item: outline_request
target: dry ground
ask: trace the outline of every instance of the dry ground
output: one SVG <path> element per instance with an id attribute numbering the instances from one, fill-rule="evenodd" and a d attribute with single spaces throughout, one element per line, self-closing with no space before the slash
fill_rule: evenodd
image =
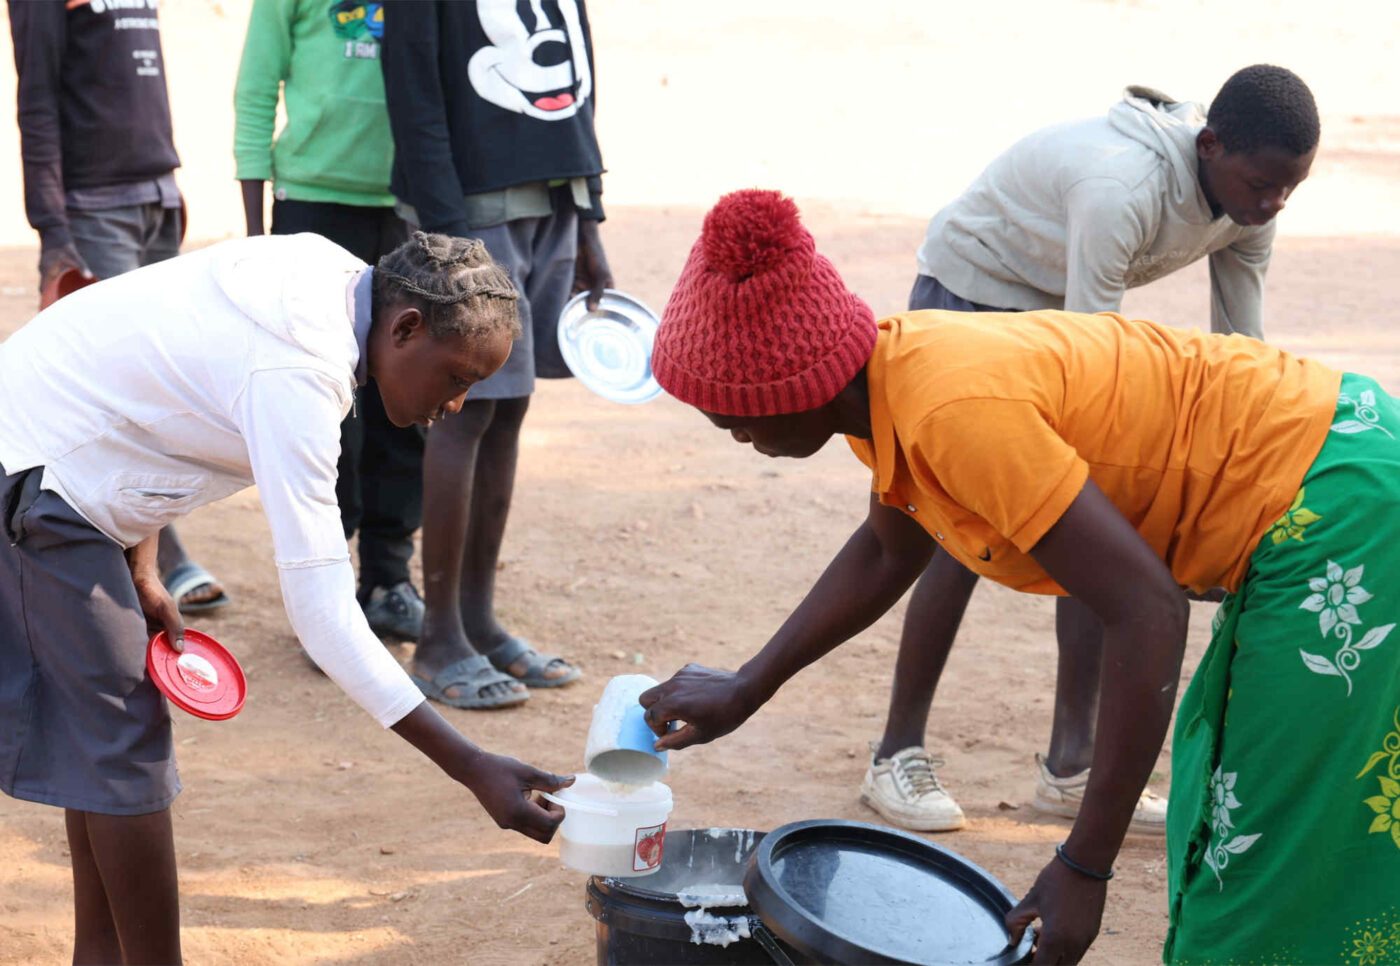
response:
<path id="1" fill-rule="evenodd" d="M 1285 214 L 1268 290 L 1270 339 L 1400 387 L 1395 279 L 1400 277 L 1400 119 L 1392 68 L 1398 24 L 1387 0 L 1335 9 L 1303 0 L 1257 8 L 1192 0 L 1077 0 L 971 5 L 716 0 L 700 9 L 663 0 L 618 1 L 593 9 L 600 51 L 600 117 L 613 209 L 605 234 L 619 282 L 659 309 L 697 230 L 702 209 L 719 191 L 756 183 L 797 193 L 820 245 L 879 312 L 903 308 L 925 219 L 1003 145 L 1040 122 L 1103 110 L 1125 83 L 1142 82 L 1205 100 L 1234 67 L 1264 59 L 1293 66 L 1313 84 L 1324 114 L 1324 144 L 1312 177 Z M 264 520 L 251 491 L 195 514 L 182 532 L 238 599 L 228 614 L 203 626 L 234 648 L 248 669 L 252 695 L 240 718 L 216 725 L 176 714 L 184 793 L 175 805 L 187 954 L 190 963 L 589 963 L 593 925 L 583 908 L 583 877 L 560 868 L 554 850 L 496 830 L 470 798 L 372 722 L 302 660 L 281 608 Z M 579 767 L 590 706 L 609 675 L 637 670 L 662 678 L 688 660 L 733 667 L 768 637 L 863 514 L 867 474 L 839 443 L 804 463 L 763 461 L 668 399 L 634 409 L 607 404 L 571 383 L 542 386 L 526 426 L 519 485 L 500 578 L 501 607 L 512 628 L 581 662 L 585 681 L 502 714 L 451 712 L 453 722 L 483 744 L 564 772 Z M 1018 891 L 1027 887 L 1065 829 L 1029 813 L 1034 754 L 1048 738 L 1054 651 L 1049 602 L 980 587 L 939 695 L 929 741 L 949 762 L 943 775 L 970 815 L 967 830 L 936 839 L 981 863 Z M 674 755 L 675 825 L 770 827 L 808 817 L 871 818 L 855 800 L 867 747 L 881 727 L 902 607 L 794 682 L 748 725 L 719 744 Z M 168 0 L 161 6 L 177 130 L 197 241 L 229 236 L 240 228 L 229 156 L 230 91 L 249 0 Z M 56 811 L 0 797 L 0 963 L 60 963 L 69 957 L 69 877 L 61 821 Z M 1113 887 L 1095 962 L 1154 962 L 1166 924 L 1161 843 L 1130 840 Z M 9 159 L 0 217 L 1 336 L 32 313 L 34 254 L 19 204 L 18 166 Z M 1204 265 L 1130 295 L 1128 313 L 1188 326 L 1208 314 Z M 1202 653 L 1211 607 L 1196 604 L 1187 670 Z M 17 156 L 13 130 L 0 132 L 0 158 Z M 12 77 L 0 70 L 0 103 L 12 102 Z"/>
<path id="2" fill-rule="evenodd" d="M 498 831 L 466 796 L 305 665 L 281 609 L 265 525 L 252 492 L 198 512 L 183 530 L 196 550 L 226 581 L 238 605 L 204 626 L 234 648 L 249 670 L 251 694 L 244 713 L 228 723 L 209 723 L 175 714 L 184 792 L 175 807 L 184 897 L 185 943 L 191 963 L 585 963 L 591 958 L 592 924 L 582 906 L 583 877 L 559 866 L 553 849 Z M 637 671 L 663 677 L 689 659 L 733 667 L 767 638 L 862 515 L 868 476 L 839 443 L 805 463 L 763 461 L 669 399 L 635 409 L 604 403 L 573 383 L 551 383 L 540 390 L 527 425 L 517 501 L 500 578 L 502 608 L 513 628 L 575 657 L 588 671 L 583 683 L 558 693 L 538 692 L 518 711 L 448 714 L 477 741 L 559 771 L 578 769 L 590 706 L 610 674 Z M 1017 891 L 1026 888 L 1065 829 L 1029 813 L 1033 757 L 1048 735 L 1054 652 L 1049 602 L 984 586 L 976 594 L 937 703 L 930 741 L 948 760 L 946 779 L 970 815 L 968 830 L 936 838 L 992 870 Z M 797 679 L 748 725 L 721 743 L 674 755 L 675 827 L 723 825 L 763 828 L 808 817 L 872 818 L 855 800 L 868 742 L 881 726 L 899 624 L 898 611 Z M 1272 272 L 1270 336 L 1341 366 L 1365 369 L 1400 390 L 1400 337 L 1391 327 L 1390 280 L 1400 275 L 1400 240 L 1284 241 Z M 69 886 L 62 822 L 52 809 L 0 799 L 0 962 L 60 962 L 69 954 Z M 919 220 L 854 215 L 807 205 L 819 242 L 878 308 L 895 309 L 904 297 Z M 1165 929 L 1162 845 L 1133 839 L 1124 853 L 1095 957 L 1099 962 L 1152 961 Z M 607 236 L 630 289 L 658 305 L 698 224 L 699 211 L 617 210 Z M 1132 296 L 1133 313 L 1187 324 L 1203 317 L 1205 273 L 1188 271 Z M 0 312 L 7 332 L 27 317 L 29 252 L 0 256 Z M 1210 606 L 1194 605 L 1189 667 L 1204 647 Z"/>

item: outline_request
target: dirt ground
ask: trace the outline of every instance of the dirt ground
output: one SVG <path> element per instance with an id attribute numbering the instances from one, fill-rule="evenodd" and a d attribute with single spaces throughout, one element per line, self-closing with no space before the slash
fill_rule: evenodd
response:
<path id="1" fill-rule="evenodd" d="M 1186 76 L 1205 98 L 1234 66 L 1271 58 L 1304 72 L 1324 105 L 1324 147 L 1311 178 L 1285 215 L 1268 287 L 1268 338 L 1400 389 L 1400 342 L 1393 281 L 1400 276 L 1400 125 L 1385 57 L 1397 30 L 1296 2 L 1286 16 L 1252 23 L 1244 8 L 1209 7 L 1215 31 L 1196 37 L 1188 23 L 1209 5 L 1085 0 L 1071 4 L 984 5 L 966 13 L 976 30 L 867 4 L 860 24 L 842 27 L 843 3 L 813 0 L 802 22 L 754 18 L 747 2 L 716 2 L 709 32 L 647 18 L 666 4 L 597 5 L 597 32 L 615 56 L 600 125 L 615 174 L 605 237 L 619 284 L 660 310 L 713 194 L 755 182 L 794 190 L 820 246 L 879 313 L 903 308 L 926 217 L 1004 142 L 1043 121 L 1104 108 L 1122 83 Z M 175 806 L 187 961 L 199 964 L 322 963 L 582 964 L 593 961 L 593 924 L 583 906 L 584 876 L 561 868 L 556 850 L 497 830 L 471 797 L 371 720 L 303 660 L 280 603 L 268 532 L 253 491 L 195 513 L 181 533 L 237 600 L 226 614 L 199 624 L 233 648 L 249 673 L 250 699 L 238 719 L 211 724 L 174 712 L 184 792 Z M 474 741 L 560 772 L 579 769 L 590 708 L 609 676 L 640 671 L 662 679 L 688 660 L 733 668 L 768 638 L 863 515 L 869 476 L 839 442 L 804 463 L 764 461 L 670 399 L 635 408 L 606 403 L 572 382 L 541 385 L 526 425 L 516 501 L 500 574 L 499 604 L 510 628 L 582 664 L 585 680 L 502 713 L 446 712 Z M 942 775 L 969 815 L 967 830 L 935 837 L 1023 892 L 1066 830 L 1030 812 L 1034 758 L 1048 738 L 1055 655 L 1050 602 L 983 585 L 975 595 L 936 704 L 928 744 L 948 760 Z M 673 755 L 674 826 L 772 827 L 803 818 L 874 819 L 856 800 L 869 742 L 881 730 L 903 607 L 799 677 L 744 728 L 717 744 Z M 224 77 L 235 63 L 247 0 L 167 2 L 163 7 L 178 132 L 200 242 L 236 232 L 225 89 L 201 87 L 196 68 Z M 70 875 L 60 814 L 0 796 L 0 963 L 61 963 L 70 956 Z M 1131 838 L 1122 856 L 1093 962 L 1155 962 L 1166 925 L 1163 845 Z M 0 257 L 0 336 L 32 314 L 34 253 L 21 219 L 15 165 L 7 161 Z M 1037 42 L 1103 41 L 1100 61 L 1058 59 L 1032 100 L 976 62 L 980 36 L 999 29 L 998 58 L 1031 70 Z M 1182 325 L 1205 324 L 1208 301 L 1204 264 L 1129 295 L 1127 313 Z M 928 153 L 916 159 L 880 146 L 909 125 L 903 98 L 941 97 L 919 78 L 921 57 L 940 64 L 959 94 L 929 116 Z M 742 51 L 741 65 L 767 71 L 757 92 L 714 63 L 724 43 Z M 691 127 L 708 89 L 723 94 L 725 112 L 749 111 L 736 130 L 717 117 Z M 1212 606 L 1194 605 L 1187 675 L 1204 647 Z M 1021 108 L 992 112 L 979 104 L 1021 96 Z M 953 126 L 984 116 L 984 126 L 951 139 Z M 1162 753 L 1156 789 L 1165 793 L 1169 754 Z M 772 114 L 779 103 L 822 118 Z M 11 157 L 14 137 L 0 132 L 0 155 Z M 1148 38 L 1139 50 L 1111 37 Z M 813 77 L 822 96 L 800 96 Z"/>
<path id="2" fill-rule="evenodd" d="M 282 612 L 264 521 L 251 491 L 196 513 L 181 532 L 227 583 L 237 606 L 201 625 L 232 647 L 247 667 L 251 694 L 241 717 L 217 724 L 175 713 L 184 792 L 175 805 L 187 956 L 191 963 L 587 963 L 592 955 L 592 923 L 583 907 L 584 877 L 560 867 L 555 850 L 497 830 L 468 796 L 368 718 L 304 662 Z M 839 443 L 804 463 L 763 461 L 669 399 L 634 408 L 606 404 L 573 383 L 550 383 L 538 392 L 526 429 L 517 498 L 500 577 L 500 605 L 512 628 L 581 662 L 588 677 L 561 692 L 536 692 L 521 709 L 494 713 L 446 712 L 475 741 L 560 772 L 579 769 L 590 707 L 609 676 L 628 671 L 664 677 L 689 659 L 732 668 L 767 638 L 862 516 L 867 474 Z M 1033 755 L 1048 738 L 1054 655 L 1050 602 L 984 586 L 976 593 L 936 705 L 929 741 L 948 761 L 944 776 L 970 817 L 967 830 L 935 838 L 991 870 L 1017 892 L 1028 886 L 1065 827 L 1031 814 Z M 873 818 L 855 799 L 869 741 L 881 728 L 902 607 L 793 682 L 745 727 L 720 743 L 673 755 L 674 827 L 729 826 L 765 829 L 806 817 Z M 1400 348 L 1389 281 L 1400 275 L 1400 239 L 1283 241 L 1271 273 L 1269 335 L 1335 364 L 1369 371 L 1400 391 Z M 51 809 L 0 798 L 0 962 L 56 962 L 68 957 L 70 930 L 68 865 L 60 816 Z M 878 309 L 896 310 L 904 297 L 921 220 L 862 216 L 810 203 L 807 217 L 821 245 Z M 1133 838 L 1122 855 L 1094 962 L 1154 961 L 1165 928 L 1164 853 L 1159 842 Z M 608 224 L 608 241 L 627 286 L 658 307 L 699 222 L 697 210 L 623 209 Z M 1201 319 L 1207 302 L 1204 271 L 1187 271 L 1132 295 L 1131 313 L 1188 325 Z M 0 255 L 0 312 L 7 332 L 27 318 L 29 251 Z M 1204 647 L 1211 605 L 1194 605 L 1188 672 Z"/>

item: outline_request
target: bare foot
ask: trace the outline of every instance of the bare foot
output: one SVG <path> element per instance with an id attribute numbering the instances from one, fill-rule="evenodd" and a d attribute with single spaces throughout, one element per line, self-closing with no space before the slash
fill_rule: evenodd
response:
<path id="1" fill-rule="evenodd" d="M 566 676 L 573 672 L 574 666 L 568 661 L 561 657 L 556 657 L 547 664 L 541 675 L 545 680 L 557 680 Z M 529 658 L 521 658 L 507 667 L 504 672 L 516 678 L 522 678 L 529 673 L 530 663 Z"/>
<path id="2" fill-rule="evenodd" d="M 576 673 L 575 667 L 563 657 L 554 657 L 532 677 L 536 680 L 542 679 L 548 681 L 560 680 Z M 499 669 L 517 679 L 531 677 L 532 666 L 537 667 L 541 655 L 532 648 L 507 666 Z M 492 652 L 512 639 L 512 635 L 497 625 L 492 632 L 481 635 L 468 635 L 471 639 L 484 642 L 479 651 L 490 656 Z"/>
<path id="3" fill-rule="evenodd" d="M 181 607 L 206 603 L 222 596 L 224 592 L 222 587 L 216 580 L 203 583 L 182 595 L 177 604 Z"/>

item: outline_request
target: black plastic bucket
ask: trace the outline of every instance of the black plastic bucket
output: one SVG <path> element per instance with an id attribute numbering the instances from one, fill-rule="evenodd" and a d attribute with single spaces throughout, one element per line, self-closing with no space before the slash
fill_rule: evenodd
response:
<path id="1" fill-rule="evenodd" d="M 780 945 L 750 910 L 742 891 L 747 862 L 765 833 L 742 829 L 670 830 L 666 836 L 662 868 L 652 875 L 634 878 L 591 878 L 588 883 L 586 907 L 596 922 L 597 966 L 689 966 L 701 964 L 736 964 L 742 966 L 790 962 Z M 723 890 L 703 890 L 735 897 L 735 905 L 712 905 L 699 916 L 692 895 L 695 886 L 722 886 Z"/>
<path id="2" fill-rule="evenodd" d="M 593 878 L 588 882 L 586 907 L 596 921 L 598 966 L 688 966 L 692 964 L 895 964 L 960 962 L 1007 966 L 1031 961 L 1034 932 L 1030 930 L 1013 946 L 1004 928 L 1004 915 L 1016 903 L 1013 894 L 990 874 L 956 853 L 908 833 L 871 824 L 839 820 L 812 820 L 788 824 L 768 833 L 737 829 L 673 830 L 666 835 L 662 867 L 652 875 L 634 878 Z"/>

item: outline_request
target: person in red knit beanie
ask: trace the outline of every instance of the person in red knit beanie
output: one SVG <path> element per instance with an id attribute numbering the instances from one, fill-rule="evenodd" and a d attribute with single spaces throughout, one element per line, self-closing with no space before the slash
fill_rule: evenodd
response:
<path id="1" fill-rule="evenodd" d="M 1382 921 L 1400 887 L 1400 865 L 1371 843 L 1356 774 L 1392 722 L 1400 649 L 1376 647 L 1388 625 L 1370 631 L 1365 658 L 1298 655 L 1298 643 L 1325 638 L 1339 620 L 1370 621 L 1400 611 L 1400 591 L 1381 591 L 1394 566 L 1400 588 L 1400 520 L 1376 480 L 1400 478 L 1400 405 L 1367 377 L 1340 373 L 1257 341 L 1129 320 L 1113 313 L 912 311 L 877 321 L 816 248 L 792 201 L 773 191 L 743 191 L 724 197 L 708 215 L 666 309 L 655 339 L 654 370 L 660 385 L 739 441 L 768 456 L 808 457 L 839 433 L 873 475 L 867 516 L 794 612 L 760 651 L 734 672 L 689 665 L 639 698 L 661 751 L 712 741 L 740 727 L 794 675 L 870 625 L 898 601 L 938 551 L 984 577 L 1025 592 L 1075 597 L 1103 622 L 1103 659 L 1096 744 L 1082 806 L 1068 836 L 1005 921 L 1014 942 L 1039 918 L 1036 962 L 1077 962 L 1098 934 L 1111 870 L 1163 742 L 1180 675 L 1189 607 L 1180 589 L 1227 588 L 1213 638 L 1178 712 L 1168 819 L 1169 961 L 1326 961 L 1344 957 L 1351 922 Z M 1311 898 L 1343 892 L 1378 899 L 1335 918 Z M 1279 729 L 1279 707 L 1308 706 L 1308 729 Z M 1326 610 L 1353 588 L 1370 617 Z"/>
<path id="2" fill-rule="evenodd" d="M 774 416 L 816 409 L 833 400 L 865 365 L 876 342 L 876 326 L 871 308 L 847 289 L 832 264 L 815 250 L 814 240 L 800 222 L 795 202 L 774 191 L 748 191 L 730 193 L 711 210 L 663 313 L 664 322 L 656 337 L 652 363 L 656 379 L 672 396 L 708 412 L 734 416 Z M 717 316 L 727 320 L 723 331 L 708 321 Z"/>

